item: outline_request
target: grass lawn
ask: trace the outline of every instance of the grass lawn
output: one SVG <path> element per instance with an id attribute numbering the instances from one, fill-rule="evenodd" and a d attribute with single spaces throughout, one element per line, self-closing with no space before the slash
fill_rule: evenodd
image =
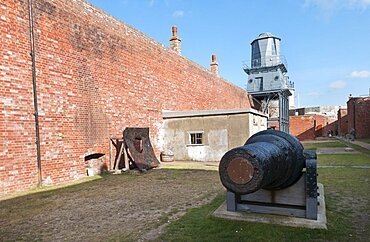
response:
<path id="1" fill-rule="evenodd" d="M 324 184 L 326 203 L 328 224 L 328 230 L 316 230 L 301 228 L 297 228 L 248 222 L 234 221 L 210 217 L 210 214 L 224 202 L 225 198 L 224 194 L 220 195 L 211 203 L 200 208 L 190 209 L 185 216 L 169 225 L 166 231 L 157 241 L 348 241 L 352 240 L 361 241 L 367 241 L 370 237 L 369 222 L 370 206 L 369 202 L 370 198 L 369 170 L 361 169 L 339 169 L 319 169 L 319 182 Z"/>
<path id="2" fill-rule="evenodd" d="M 344 143 L 343 144 L 347 145 L 347 146 L 357 150 L 358 151 L 364 154 L 368 154 L 366 155 L 370 156 L 370 150 L 367 149 L 361 146 L 357 145 L 353 143 L 348 142 L 344 140 L 340 141 Z"/>
<path id="3" fill-rule="evenodd" d="M 350 166 L 370 166 L 370 156 L 366 154 L 360 153 L 362 154 L 324 154 L 318 155 L 318 165 L 331 165 Z"/>
<path id="4" fill-rule="evenodd" d="M 319 168 L 319 182 L 324 185 L 327 212 L 328 230 L 316 230 L 301 228 L 297 228 L 248 222 L 234 221 L 212 217 L 209 215 L 225 201 L 225 196 L 223 192 L 211 203 L 198 208 L 190 209 L 186 215 L 169 225 L 166 230 L 156 241 L 353 241 L 369 241 L 370 235 L 370 169 L 340 168 Z M 319 165 L 370 165 L 370 161 L 368 152 L 364 153 L 351 155 L 347 154 L 339 155 L 319 155 Z M 337 142 L 327 142 L 323 143 L 310 143 L 306 145 L 313 149 L 331 147 L 347 147 L 343 143 Z M 355 145 L 350 147 L 357 148 Z"/>
<path id="5" fill-rule="evenodd" d="M 154 240 L 159 241 L 356 241 L 370 241 L 370 169 L 344 168 L 319 168 L 319 182 L 324 185 L 327 214 L 328 230 L 298 228 L 249 222 L 234 221 L 211 217 L 210 214 L 225 201 L 225 190 L 219 180 L 217 163 L 187 162 L 189 163 L 174 162 L 164 164 L 162 169 L 139 173 L 132 172 L 119 175 L 104 175 L 86 179 L 84 183 L 46 188 L 23 193 L 19 196 L 0 200 L 0 241 L 138 241 Z M 369 151 L 358 149 L 364 153 L 351 155 L 319 155 L 319 165 L 369 165 Z M 313 147 L 337 147 L 344 144 L 337 142 L 328 142 L 316 144 L 309 144 Z"/>
<path id="6" fill-rule="evenodd" d="M 316 150 L 318 148 L 328 148 L 343 147 L 347 147 L 347 145 L 338 141 L 335 141 L 331 142 L 304 142 L 303 145 L 305 149 L 310 150 Z"/>
<path id="7" fill-rule="evenodd" d="M 366 143 L 370 143 L 370 138 L 361 138 L 356 140 L 361 141 Z"/>

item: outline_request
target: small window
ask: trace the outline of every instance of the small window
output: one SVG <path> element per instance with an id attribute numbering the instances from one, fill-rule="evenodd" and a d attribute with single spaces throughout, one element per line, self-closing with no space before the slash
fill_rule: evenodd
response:
<path id="1" fill-rule="evenodd" d="M 189 132 L 190 138 L 190 144 L 193 145 L 199 145 L 203 144 L 203 132 L 191 132 L 190 134 Z"/>
<path id="2" fill-rule="evenodd" d="M 255 117 L 253 117 L 253 124 L 256 125 L 257 125 L 257 122 Z"/>

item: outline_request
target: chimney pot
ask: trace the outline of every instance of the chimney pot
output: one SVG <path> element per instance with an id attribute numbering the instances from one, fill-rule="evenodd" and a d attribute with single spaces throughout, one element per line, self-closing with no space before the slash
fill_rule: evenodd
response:
<path id="1" fill-rule="evenodd" d="M 210 65 L 211 69 L 211 72 L 217 76 L 218 76 L 218 63 L 216 61 L 216 55 L 214 54 L 212 54 L 212 61 Z"/>
<path id="2" fill-rule="evenodd" d="M 177 28 L 176 26 L 172 26 L 172 37 L 170 39 L 170 47 L 171 49 L 179 54 L 181 54 L 181 39 L 178 37 L 177 32 Z"/>
<path id="3" fill-rule="evenodd" d="M 212 56 L 212 62 L 216 62 L 216 55 L 214 53 Z"/>
<path id="4" fill-rule="evenodd" d="M 172 31 L 173 37 L 177 37 L 177 26 L 172 26 Z"/>

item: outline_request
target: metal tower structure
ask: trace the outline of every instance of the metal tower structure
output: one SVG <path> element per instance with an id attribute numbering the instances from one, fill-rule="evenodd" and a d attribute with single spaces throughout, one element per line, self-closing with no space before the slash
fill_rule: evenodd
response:
<path id="1" fill-rule="evenodd" d="M 290 81 L 287 75 L 287 64 L 284 56 L 280 55 L 280 43 L 281 39 L 272 35 L 271 33 L 261 33 L 258 37 L 251 42 L 252 49 L 250 66 L 244 65 L 244 71 L 248 74 L 247 89 L 248 93 L 252 96 L 255 101 L 260 104 L 260 112 L 268 113 L 269 117 L 268 122 L 268 127 L 274 127 L 278 126 L 280 130 L 289 133 L 289 96 L 291 96 L 294 91 L 294 83 Z"/>

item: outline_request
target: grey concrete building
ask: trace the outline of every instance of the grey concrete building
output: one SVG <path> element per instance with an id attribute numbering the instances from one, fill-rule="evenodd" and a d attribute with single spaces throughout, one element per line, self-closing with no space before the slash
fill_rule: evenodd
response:
<path id="1" fill-rule="evenodd" d="M 267 128 L 267 115 L 259 111 L 252 109 L 238 109 L 236 110 L 212 110 L 180 112 L 164 111 L 163 113 L 164 123 L 162 128 L 162 132 L 164 143 L 162 147 L 165 152 L 172 152 L 175 160 L 212 161 L 219 161 L 224 154 L 231 149 L 243 145 L 251 135 Z"/>

